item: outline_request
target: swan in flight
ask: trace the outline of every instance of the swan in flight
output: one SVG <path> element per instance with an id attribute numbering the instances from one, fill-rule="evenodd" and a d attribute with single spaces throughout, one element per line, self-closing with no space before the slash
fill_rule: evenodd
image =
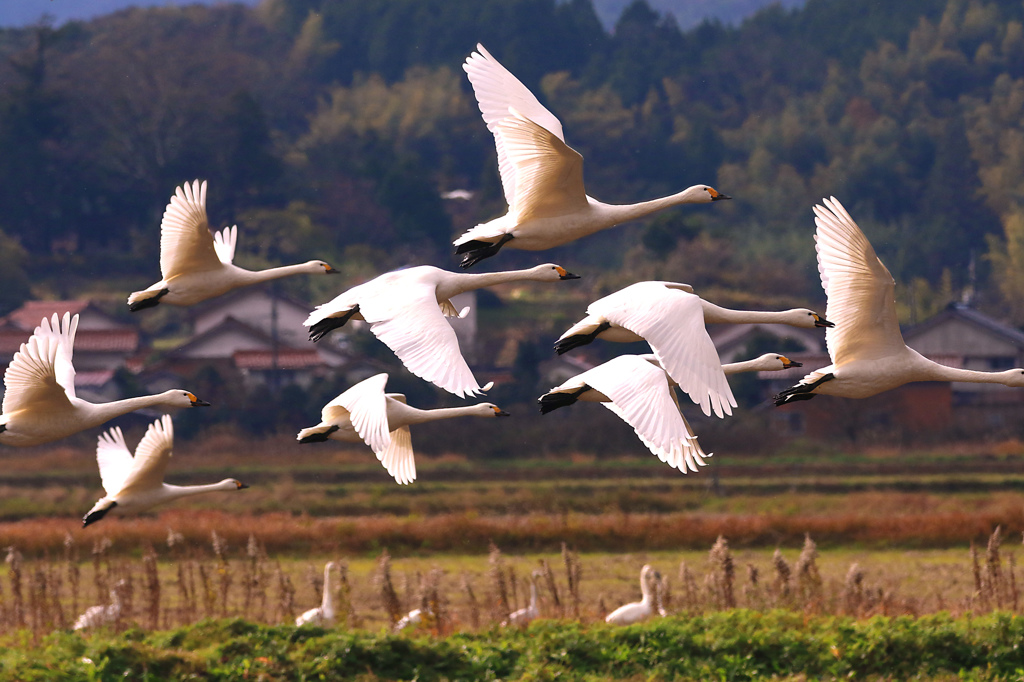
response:
<path id="1" fill-rule="evenodd" d="M 510 415 L 491 403 L 481 403 L 476 405 L 428 410 L 422 410 L 409 406 L 404 395 L 384 392 L 388 374 L 381 373 L 356 384 L 325 405 L 318 425 L 302 429 L 296 437 L 300 443 L 323 442 L 329 440 L 348 442 L 365 442 L 375 453 L 378 459 L 399 484 L 411 483 L 416 477 L 416 472 L 409 425 L 463 416 L 492 417 L 506 417 Z"/>
<path id="2" fill-rule="evenodd" d="M 456 253 L 465 254 L 460 266 L 467 268 L 485 258 L 495 255 L 502 246 L 528 250 L 545 250 L 679 204 L 711 202 L 731 198 L 706 185 L 695 185 L 673 195 L 632 205 L 611 205 L 600 202 L 587 195 L 584 188 L 581 155 L 565 143 L 561 123 L 519 80 L 478 44 L 464 64 L 487 128 L 494 135 L 500 176 L 508 210 L 505 215 L 470 229 L 455 241 Z"/>
<path id="3" fill-rule="evenodd" d="M 233 289 L 298 274 L 334 274 L 339 272 L 323 261 L 315 260 L 305 263 L 254 271 L 244 269 L 232 264 L 237 238 L 237 226 L 228 227 L 215 234 L 211 233 L 206 211 L 206 181 L 195 180 L 191 185 L 187 183 L 177 188 L 165 210 L 161 224 L 160 255 L 161 280 L 142 291 L 133 292 L 128 299 L 129 309 L 134 312 L 164 303 L 179 306 L 188 306 L 223 294 Z"/>
<path id="4" fill-rule="evenodd" d="M 650 584 L 650 580 L 660 581 L 661 577 L 659 572 L 655 571 L 650 565 L 645 564 L 641 569 L 640 578 L 642 597 L 641 601 L 623 605 L 608 614 L 606 618 L 606 623 L 617 625 L 627 625 L 641 621 L 651 616 L 656 612 L 654 596 Z"/>
<path id="5" fill-rule="evenodd" d="M 599 338 L 619 342 L 647 341 L 661 365 L 685 393 L 709 416 L 713 410 L 717 416 L 729 415 L 736 404 L 721 367 L 716 348 L 705 328 L 706 323 L 782 323 L 805 328 L 826 327 L 832 324 L 811 310 L 795 309 L 779 312 L 739 311 L 722 308 L 697 297 L 689 285 L 673 282 L 645 281 L 630 285 L 590 304 L 585 317 L 570 328 L 555 343 L 556 352 L 561 354 Z"/>
<path id="6" fill-rule="evenodd" d="M 705 465 L 704 459 L 712 454 L 703 452 L 691 427 L 681 411 L 673 388 L 674 383 L 654 355 L 623 355 L 577 375 L 539 398 L 540 410 L 543 414 L 579 401 L 600 402 L 631 426 L 643 444 L 662 461 L 684 473 Z M 720 365 L 724 375 L 753 371 L 778 371 L 802 365 L 778 354 L 766 354 L 756 359 L 744 362 Z"/>
<path id="7" fill-rule="evenodd" d="M 420 624 L 423 620 L 424 616 L 433 617 L 433 613 L 429 608 L 425 610 L 420 608 L 412 609 L 412 610 L 396 622 L 393 628 L 393 632 L 397 633 L 402 631 L 411 626 Z"/>
<path id="8" fill-rule="evenodd" d="M 44 318 L 26 343 L 22 344 L 4 373 L 5 392 L 0 417 L 0 443 L 15 446 L 32 446 L 50 442 L 99 425 L 129 412 L 155 406 L 192 407 L 210 405 L 188 391 L 173 389 L 163 393 L 96 404 L 75 397 L 75 371 L 72 361 L 74 340 L 80 316 L 65 313 L 62 319 L 55 314 L 50 319 Z"/>
<path id="9" fill-rule="evenodd" d="M 118 581 L 110 591 L 110 603 L 106 605 L 98 605 L 89 608 L 77 618 L 73 626 L 73 630 L 91 629 L 114 623 L 121 616 L 122 604 L 121 593 L 127 588 L 127 582 L 123 579 Z"/>
<path id="10" fill-rule="evenodd" d="M 170 415 L 165 415 L 151 424 L 136 448 L 134 459 L 126 444 L 120 427 L 112 428 L 98 438 L 96 455 L 102 482 L 106 495 L 100 499 L 83 519 L 83 527 L 99 521 L 114 507 L 135 511 L 139 511 L 184 497 L 215 491 L 244 489 L 249 487 L 235 479 L 225 479 L 215 484 L 206 485 L 178 486 L 164 483 L 164 478 L 173 448 L 173 424 Z"/>
<path id="11" fill-rule="evenodd" d="M 537 580 L 541 575 L 538 571 L 534 571 L 531 575 L 530 586 L 530 599 L 528 605 L 509 614 L 508 620 L 502 623 L 503 627 L 509 625 L 523 627 L 527 625 L 533 620 L 539 617 L 537 586 Z"/>
<path id="12" fill-rule="evenodd" d="M 460 397 L 479 394 L 488 389 L 480 387 L 461 353 L 455 331 L 443 318 L 468 315 L 469 307 L 457 312 L 450 299 L 460 293 L 507 282 L 526 281 L 552 282 L 579 278 L 558 265 L 548 263 L 524 270 L 479 274 L 450 272 L 431 266 L 419 266 L 386 273 L 350 289 L 312 311 L 304 325 L 310 328 L 309 336 L 314 342 L 353 319 L 368 321 L 373 334 L 394 352 L 411 373 Z"/>
<path id="13" fill-rule="evenodd" d="M 821 282 L 827 297 L 826 315 L 837 324 L 826 332 L 826 344 L 832 364 L 807 375 L 796 385 L 775 396 L 776 406 L 812 398 L 818 394 L 855 398 L 866 398 L 910 382 L 929 381 L 996 383 L 1012 387 L 1024 387 L 1024 369 L 1019 368 L 998 372 L 973 371 L 945 366 L 927 359 L 906 345 L 900 331 L 895 308 L 895 281 L 861 230 L 838 200 L 833 197 L 814 207 L 816 228 L 815 241 Z"/>
<path id="14" fill-rule="evenodd" d="M 327 626 L 333 625 L 336 617 L 333 599 L 333 591 L 332 572 L 335 566 L 335 562 L 329 562 L 325 565 L 324 572 L 323 593 L 321 606 L 310 609 L 296 618 L 296 627 L 308 624 Z"/>

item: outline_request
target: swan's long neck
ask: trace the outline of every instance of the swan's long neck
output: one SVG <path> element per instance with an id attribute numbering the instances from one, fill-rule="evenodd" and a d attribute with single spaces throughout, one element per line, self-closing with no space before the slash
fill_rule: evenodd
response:
<path id="1" fill-rule="evenodd" d="M 651 597 L 650 588 L 648 582 L 649 576 L 647 572 L 641 574 L 641 579 L 642 603 L 647 604 L 651 603 Z"/>
<path id="2" fill-rule="evenodd" d="M 99 425 L 124 414 L 138 410 L 165 404 L 165 396 L 157 394 L 124 399 L 105 403 L 89 403 L 80 400 L 79 405 L 87 405 L 87 411 L 91 422 L 90 426 Z"/>
<path id="3" fill-rule="evenodd" d="M 323 593 L 321 609 L 326 614 L 333 612 L 333 595 L 332 572 L 330 567 L 325 567 L 323 589 Z"/>
<path id="4" fill-rule="evenodd" d="M 601 204 L 601 210 L 611 221 L 607 227 L 638 219 L 662 210 L 685 203 L 696 203 L 689 200 L 685 191 L 655 199 L 638 203 L 625 205 Z"/>
<path id="5" fill-rule="evenodd" d="M 409 424 L 415 424 L 454 418 L 462 416 L 480 414 L 475 410 L 475 406 L 462 406 L 464 407 L 442 408 L 427 410 L 422 410 L 415 408 L 410 408 L 407 417 L 404 421 Z"/>
<path id="6" fill-rule="evenodd" d="M 1006 372 L 986 372 L 961 369 L 950 367 L 925 359 L 928 364 L 927 368 L 928 380 L 939 381 L 999 384 L 1007 385 L 1008 376 Z"/>
<path id="7" fill-rule="evenodd" d="M 177 486 L 164 484 L 164 488 L 168 491 L 175 497 L 184 497 L 202 494 L 210 492 L 232 490 L 237 490 L 238 487 L 236 483 L 230 480 L 227 480 L 212 484 L 185 486 Z"/>
<path id="8" fill-rule="evenodd" d="M 701 299 L 704 316 L 704 323 L 709 324 L 723 323 L 730 324 L 755 323 L 785 323 L 790 317 L 790 311 L 760 311 L 732 310 L 718 306 Z"/>
<path id="9" fill-rule="evenodd" d="M 724 374 L 728 375 L 756 371 L 760 371 L 762 368 L 758 359 L 754 359 L 740 362 L 723 364 L 722 367 Z"/>
<path id="10" fill-rule="evenodd" d="M 277 267 L 262 270 L 252 271 L 241 268 L 237 268 L 242 274 L 248 284 L 255 284 L 282 278 L 298 274 L 305 274 L 309 272 L 308 265 L 304 263 Z"/>
<path id="11" fill-rule="evenodd" d="M 467 291 L 509 282 L 536 280 L 542 279 L 540 273 L 534 269 L 526 269 L 488 273 L 449 273 L 448 281 L 438 287 L 438 298 L 448 298 Z"/>
<path id="12" fill-rule="evenodd" d="M 531 581 L 531 587 L 530 602 L 529 606 L 531 609 L 535 609 L 537 605 L 537 588 L 536 581 Z"/>

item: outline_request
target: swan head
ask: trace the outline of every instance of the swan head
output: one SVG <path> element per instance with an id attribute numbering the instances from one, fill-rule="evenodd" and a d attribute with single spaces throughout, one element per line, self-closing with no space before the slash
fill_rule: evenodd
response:
<path id="1" fill-rule="evenodd" d="M 723 200 L 728 200 L 733 197 L 723 194 L 711 187 L 706 185 L 694 185 L 683 191 L 679 196 L 682 203 L 706 203 Z"/>
<path id="2" fill-rule="evenodd" d="M 531 278 L 540 281 L 555 281 L 579 279 L 581 277 L 569 272 L 559 265 L 552 263 L 547 263 L 530 268 Z"/>
<path id="3" fill-rule="evenodd" d="M 304 264 L 305 268 L 307 268 L 310 273 L 315 274 L 340 274 L 339 270 L 332 267 L 331 265 L 324 261 L 318 260 L 311 260 Z"/>
<path id="4" fill-rule="evenodd" d="M 774 353 L 767 353 L 754 360 L 757 371 L 779 371 L 796 367 L 802 367 L 802 363 L 794 361 L 783 355 Z"/>
<path id="5" fill-rule="evenodd" d="M 164 404 L 175 407 L 205 407 L 210 406 L 210 403 L 198 398 L 191 392 L 179 389 L 172 389 L 162 394 Z"/>
<path id="6" fill-rule="evenodd" d="M 830 328 L 836 325 L 832 322 L 828 321 L 825 317 L 813 311 L 803 308 L 789 310 L 784 313 L 786 319 L 784 323 L 795 327 L 806 328 Z"/>
<path id="7" fill-rule="evenodd" d="M 474 414 L 484 417 L 506 417 L 510 416 L 510 413 L 504 411 L 497 406 L 491 403 L 482 403 L 474 406 Z"/>
<path id="8" fill-rule="evenodd" d="M 218 485 L 228 490 L 236 490 L 247 489 L 250 487 L 246 484 L 241 482 L 236 479 L 229 478 L 221 481 Z"/>
<path id="9" fill-rule="evenodd" d="M 1005 377 L 1005 380 L 1001 382 L 1006 386 L 1024 388 L 1024 369 L 1020 368 L 1015 368 L 998 373 Z"/>

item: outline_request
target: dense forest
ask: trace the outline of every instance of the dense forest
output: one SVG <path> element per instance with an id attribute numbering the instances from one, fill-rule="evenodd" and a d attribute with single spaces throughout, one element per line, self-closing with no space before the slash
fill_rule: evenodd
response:
<path id="1" fill-rule="evenodd" d="M 482 123 L 460 63 L 480 41 L 562 118 L 568 142 L 583 154 L 588 192 L 606 202 L 636 201 L 706 182 L 736 199 L 710 207 L 675 209 L 646 222 L 595 236 L 548 253 L 503 252 L 490 268 L 554 260 L 584 274 L 594 290 L 643 277 L 687 281 L 727 303 L 820 305 L 823 299 L 814 265 L 811 205 L 825 195 L 840 197 L 870 237 L 897 280 L 903 319 L 914 322 L 966 294 L 987 311 L 1024 324 L 1024 8 L 1019 2 L 924 0 L 880 4 L 866 0 L 810 0 L 800 9 L 766 8 L 736 28 L 709 21 L 687 32 L 640 0 L 626 7 L 611 32 L 604 30 L 589 0 L 379 0 L 264 0 L 256 7 L 230 5 L 129 9 L 86 22 L 0 31 L 0 313 L 33 296 L 92 295 L 114 299 L 152 282 L 157 271 L 159 217 L 176 184 L 195 177 L 209 178 L 211 222 L 241 225 L 238 261 L 250 266 L 319 257 L 341 267 L 352 282 L 390 267 L 424 262 L 454 267 L 450 241 L 459 232 L 504 210 L 492 139 Z M 441 198 L 453 188 L 474 192 L 468 202 Z"/>

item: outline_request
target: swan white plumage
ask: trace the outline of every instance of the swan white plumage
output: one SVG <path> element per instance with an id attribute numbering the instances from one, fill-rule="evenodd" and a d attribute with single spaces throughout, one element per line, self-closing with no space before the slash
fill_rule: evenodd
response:
<path id="1" fill-rule="evenodd" d="M 312 311 L 304 325 L 310 328 L 310 339 L 316 341 L 332 330 L 341 327 L 351 319 L 361 319 L 370 323 L 370 331 L 394 352 L 410 372 L 460 397 L 479 394 L 483 391 L 461 354 L 455 331 L 443 318 L 466 315 L 468 308 L 458 313 L 449 299 L 463 292 L 507 282 L 526 281 L 553 281 L 579 279 L 558 265 L 548 263 L 524 270 L 479 274 L 450 272 L 431 266 L 419 266 L 386 273 L 350 289 Z"/>
<path id="2" fill-rule="evenodd" d="M 647 341 L 661 364 L 684 392 L 709 416 L 713 410 L 718 417 L 729 414 L 736 404 L 722 371 L 716 348 L 705 328 L 707 323 L 781 323 L 804 328 L 827 327 L 833 324 L 809 309 L 796 309 L 776 312 L 731 310 L 714 305 L 695 295 L 690 285 L 674 282 L 646 281 L 633 284 L 591 303 L 587 309 L 587 315 L 564 333 L 555 343 L 556 352 L 561 354 L 599 338 L 617 342 Z"/>
<path id="3" fill-rule="evenodd" d="M 548 249 L 678 204 L 711 202 L 731 198 L 706 185 L 695 185 L 679 193 L 655 200 L 629 205 L 607 205 L 587 195 L 584 188 L 581 155 L 566 145 L 559 120 L 539 102 L 529 90 L 479 44 L 464 64 L 487 128 L 494 135 L 503 190 L 509 209 L 505 215 L 472 228 L 455 240 L 456 253 L 465 254 L 461 267 L 468 267 L 497 253 L 502 246 L 528 250 Z"/>
<path id="4" fill-rule="evenodd" d="M 417 478 L 409 425 L 464 416 L 493 417 L 505 417 L 510 415 L 491 403 L 481 403 L 476 405 L 428 410 L 422 410 L 409 406 L 403 394 L 386 394 L 384 390 L 388 377 L 388 373 L 381 373 L 356 384 L 325 405 L 318 425 L 302 429 L 296 437 L 300 443 L 324 442 L 328 440 L 347 442 L 365 442 L 374 452 L 387 471 L 401 484 L 410 483 Z"/>
<path id="5" fill-rule="evenodd" d="M 103 403 L 91 403 L 76 397 L 74 384 L 73 347 L 79 316 L 65 313 L 62 319 L 55 314 L 50 319 L 44 318 L 26 343 L 22 344 L 4 373 L 5 392 L 0 417 L 0 443 L 15 446 L 31 446 L 50 442 L 99 425 L 128 412 L 154 406 L 189 407 L 210 405 L 191 393 L 180 389 L 173 389 L 163 393 Z"/>
<path id="6" fill-rule="evenodd" d="M 537 585 L 537 580 L 541 575 L 536 571 L 531 574 L 530 587 L 530 599 L 528 605 L 509 614 L 508 619 L 502 623 L 503 627 L 509 625 L 523 627 L 527 625 L 533 620 L 539 617 Z"/>
<path id="7" fill-rule="evenodd" d="M 600 402 L 632 427 L 643 444 L 662 461 L 684 473 L 688 470 L 696 472 L 713 453 L 704 453 L 692 428 L 681 411 L 673 389 L 674 383 L 654 355 L 623 355 L 577 375 L 538 398 L 542 415 L 578 401 Z M 751 371 L 777 371 L 801 365 L 779 354 L 765 354 L 753 360 L 719 366 L 725 375 Z"/>
<path id="8" fill-rule="evenodd" d="M 150 425 L 137 447 L 133 458 L 126 444 L 120 427 L 115 427 L 100 435 L 97 444 L 96 455 L 102 482 L 106 495 L 100 499 L 83 519 L 83 527 L 98 521 L 114 508 L 139 511 L 184 497 L 216 491 L 245 489 L 249 487 L 235 479 L 225 479 L 216 484 L 185 486 L 165 484 L 164 478 L 173 448 L 173 423 L 169 415 L 164 415 Z"/>
<path id="9" fill-rule="evenodd" d="M 432 618 L 433 614 L 430 609 L 425 609 L 417 608 L 412 610 L 396 622 L 393 628 L 393 632 L 400 632 L 411 626 L 420 624 L 425 616 Z"/>
<path id="10" fill-rule="evenodd" d="M 656 613 L 654 599 L 649 581 L 653 579 L 660 580 L 660 574 L 649 565 L 645 564 L 641 569 L 640 578 L 642 597 L 641 601 L 623 605 L 608 614 L 606 618 L 606 623 L 617 625 L 625 625 L 635 623 L 645 619 Z"/>
<path id="11" fill-rule="evenodd" d="M 335 567 L 335 562 L 328 562 L 324 569 L 324 580 L 321 606 L 310 609 L 296 618 L 296 626 L 307 624 L 326 626 L 333 625 L 336 617 L 333 596 L 334 589 L 332 579 L 332 572 Z"/>
<path id="12" fill-rule="evenodd" d="M 828 299 L 826 315 L 837 324 L 826 332 L 826 344 L 833 364 L 810 373 L 796 385 L 775 396 L 775 405 L 810 399 L 819 394 L 853 398 L 866 398 L 910 382 L 933 381 L 996 383 L 1012 387 L 1024 387 L 1024 369 L 1017 368 L 999 372 L 982 372 L 947 367 L 927 359 L 906 345 L 900 331 L 895 308 L 895 282 L 863 233 L 839 201 L 833 197 L 814 207 L 816 228 L 815 239 L 821 283 Z"/>
<path id="13" fill-rule="evenodd" d="M 110 591 L 110 603 L 105 605 L 98 605 L 89 608 L 78 617 L 73 625 L 73 630 L 80 630 L 101 627 L 115 622 L 120 616 L 122 608 L 121 593 L 126 587 L 126 581 L 122 579 L 116 583 Z"/>
<path id="14" fill-rule="evenodd" d="M 314 260 L 304 263 L 256 271 L 247 270 L 234 265 L 233 260 L 237 238 L 237 226 L 231 226 L 212 235 L 206 212 L 207 181 L 195 180 L 191 185 L 187 183 L 178 187 L 166 208 L 161 223 L 161 244 L 160 263 L 162 279 L 144 290 L 131 293 L 128 299 L 130 310 L 135 311 L 156 306 L 161 303 L 179 306 L 188 306 L 223 294 L 236 288 L 298 274 L 334 274 L 339 272 L 323 261 Z"/>

